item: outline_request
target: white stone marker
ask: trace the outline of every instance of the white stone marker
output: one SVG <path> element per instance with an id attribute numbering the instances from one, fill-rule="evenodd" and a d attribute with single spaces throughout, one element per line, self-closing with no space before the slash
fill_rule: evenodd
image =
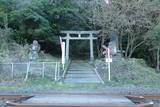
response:
<path id="1" fill-rule="evenodd" d="M 65 60 L 65 42 L 62 42 L 62 62 L 63 68 L 64 70 Z"/>
<path id="2" fill-rule="evenodd" d="M 62 55 L 61 57 L 62 61 L 63 69 L 64 71 L 65 59 L 65 42 L 63 42 L 61 36 L 60 39 L 61 47 Z"/>

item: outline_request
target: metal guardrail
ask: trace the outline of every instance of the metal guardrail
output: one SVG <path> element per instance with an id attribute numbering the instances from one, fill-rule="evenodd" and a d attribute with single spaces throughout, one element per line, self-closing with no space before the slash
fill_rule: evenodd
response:
<path id="1" fill-rule="evenodd" d="M 95 64 L 91 65 L 93 66 L 93 69 L 97 76 L 101 82 L 102 84 L 106 84 L 105 83 L 97 70 L 97 66 Z"/>
<path id="2" fill-rule="evenodd" d="M 65 64 L 67 64 L 62 75 L 62 78 L 65 78 L 65 76 L 71 63 L 71 60 L 69 60 L 68 63 Z"/>
<path id="3" fill-rule="evenodd" d="M 105 83 L 101 77 L 97 70 L 97 67 L 95 67 L 94 70 L 96 74 L 100 80 L 102 84 L 106 84 Z"/>
<path id="4" fill-rule="evenodd" d="M 54 80 L 57 81 L 61 78 L 60 71 L 61 63 L 59 62 L 24 62 L 16 63 L 18 62 L 13 62 L 11 63 L 0 63 L 0 65 L 9 65 L 11 68 L 11 77 L 14 78 L 14 66 L 17 65 L 25 64 L 26 66 L 26 71 L 25 80 L 24 78 L 25 82 L 28 78 L 29 74 L 29 72 L 32 72 L 30 71 L 31 65 L 37 64 L 41 64 L 42 66 L 41 67 L 42 71 L 41 74 L 43 78 L 45 75 L 45 65 L 47 64 L 51 64 L 55 65 L 54 72 Z"/>
<path id="5" fill-rule="evenodd" d="M 55 81 L 57 81 L 61 79 L 60 72 L 60 62 L 56 62 L 55 73 Z"/>

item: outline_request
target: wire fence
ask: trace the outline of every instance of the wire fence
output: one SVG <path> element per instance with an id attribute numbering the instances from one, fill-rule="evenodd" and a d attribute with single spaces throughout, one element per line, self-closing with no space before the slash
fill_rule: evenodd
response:
<path id="1" fill-rule="evenodd" d="M 26 74 L 25 75 L 24 80 L 26 81 L 28 78 L 30 74 L 41 75 L 43 78 L 46 75 L 51 77 L 56 81 L 58 81 L 60 79 L 63 72 L 61 69 L 61 63 L 59 62 L 23 62 L 19 63 L 0 63 L 0 73 L 7 74 L 5 75 L 12 77 L 10 78 L 14 78 L 18 75 Z"/>

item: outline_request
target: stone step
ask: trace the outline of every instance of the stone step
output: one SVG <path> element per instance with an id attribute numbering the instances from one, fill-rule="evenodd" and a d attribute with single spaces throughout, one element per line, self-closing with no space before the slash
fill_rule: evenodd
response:
<path id="1" fill-rule="evenodd" d="M 29 72 L 32 72 L 30 71 L 35 72 L 42 72 L 44 70 L 40 69 L 29 69 Z"/>
<path id="2" fill-rule="evenodd" d="M 65 78 L 72 78 L 73 76 L 73 78 L 77 77 L 81 77 L 84 78 L 82 77 L 87 78 L 85 77 L 89 78 L 93 78 L 91 77 L 96 78 L 98 77 L 94 74 L 86 74 L 88 75 L 80 74 L 76 75 L 78 74 L 69 74 L 65 76 L 67 77 Z"/>
<path id="3" fill-rule="evenodd" d="M 64 80 L 65 83 L 77 83 L 75 84 L 80 83 L 101 83 L 101 82 L 94 71 L 92 70 L 92 66 L 90 66 L 90 64 L 86 62 L 82 61 L 74 61 L 76 62 L 72 62 L 69 68 L 66 76 Z"/>
<path id="4" fill-rule="evenodd" d="M 83 63 L 90 64 L 88 62 L 80 61 L 75 61 L 70 64 L 79 64 L 77 63 L 85 64 Z"/>
<path id="5" fill-rule="evenodd" d="M 93 76 L 88 77 L 90 76 L 84 77 L 79 77 L 81 76 L 74 77 L 70 76 L 66 76 L 66 78 L 71 79 L 76 79 L 74 78 L 78 79 L 81 78 L 87 79 L 85 78 L 93 78 L 94 79 L 98 77 L 95 76 L 91 77 Z"/>
<path id="6" fill-rule="evenodd" d="M 75 82 L 67 81 L 63 83 L 68 84 L 100 84 L 102 83 L 98 81 L 94 82 L 96 81 L 85 82 L 87 81 L 79 81 Z"/>
<path id="7" fill-rule="evenodd" d="M 72 63 L 69 65 L 89 65 L 91 64 L 85 63 Z"/>
<path id="8" fill-rule="evenodd" d="M 91 69 L 91 67 L 69 67 L 69 69 Z"/>
<path id="9" fill-rule="evenodd" d="M 75 65 L 69 67 L 76 67 L 76 68 L 80 67 L 81 69 L 81 67 L 86 68 L 90 68 L 90 66 L 80 65 L 81 66 Z"/>
<path id="10" fill-rule="evenodd" d="M 93 72 L 68 72 L 67 75 L 71 75 L 69 74 L 76 75 L 81 75 L 79 74 L 84 75 L 91 74 L 95 75 L 95 73 Z"/>
<path id="11" fill-rule="evenodd" d="M 86 81 L 99 81 L 99 79 L 98 78 L 94 78 L 90 77 L 91 78 L 87 78 L 81 77 L 83 78 L 66 78 L 65 81 L 76 81 L 74 80 L 81 81 L 79 80 Z"/>
<path id="12" fill-rule="evenodd" d="M 83 67 L 87 68 L 91 66 L 79 65 L 70 65 L 70 67 Z"/>
<path id="13" fill-rule="evenodd" d="M 28 70 L 44 70 L 41 68 L 42 69 L 38 68 L 31 68 Z"/>
<path id="14" fill-rule="evenodd" d="M 69 65 L 73 67 L 75 66 L 78 67 L 90 67 L 90 65 L 84 64 L 85 65 L 79 64 L 75 65 Z"/>
<path id="15" fill-rule="evenodd" d="M 70 66 L 90 66 L 90 65 L 86 63 L 87 64 L 83 64 L 80 63 L 76 64 L 70 64 Z"/>
<path id="16" fill-rule="evenodd" d="M 91 70 L 68 70 L 68 72 L 83 72 L 81 73 L 85 72 L 83 73 L 88 72 L 95 72 Z"/>
<path id="17" fill-rule="evenodd" d="M 92 69 L 90 67 L 84 68 L 86 67 L 69 67 L 69 69 Z"/>
<path id="18" fill-rule="evenodd" d="M 72 79 L 73 80 L 74 79 L 75 80 L 83 78 L 84 79 L 90 78 L 94 79 L 98 77 L 67 77 L 67 79 Z M 87 79 L 87 81 L 88 81 L 88 80 Z"/>
<path id="19" fill-rule="evenodd" d="M 95 73 L 93 72 L 68 72 L 67 75 L 85 75 L 83 76 L 88 75 L 95 75 Z"/>
<path id="20" fill-rule="evenodd" d="M 75 64 L 69 64 L 71 65 L 75 65 L 80 66 L 82 65 L 87 66 L 91 66 L 87 63 L 77 63 Z"/>
<path id="21" fill-rule="evenodd" d="M 73 79 L 74 78 L 70 79 L 67 79 L 63 82 L 68 83 L 102 83 L 97 79 L 86 79 L 82 78 L 82 79 L 77 78 Z"/>
<path id="22" fill-rule="evenodd" d="M 84 71 L 88 72 L 86 71 L 90 72 L 94 72 L 90 69 L 68 69 L 68 71 L 75 72 L 82 72 L 80 71 L 84 72 L 82 71 L 86 72 Z"/>
<path id="23" fill-rule="evenodd" d="M 84 77 L 80 78 L 67 78 L 64 80 L 76 80 L 89 81 L 99 81 L 99 79 L 97 78 L 91 78 L 93 77 L 87 78 L 82 78 Z"/>

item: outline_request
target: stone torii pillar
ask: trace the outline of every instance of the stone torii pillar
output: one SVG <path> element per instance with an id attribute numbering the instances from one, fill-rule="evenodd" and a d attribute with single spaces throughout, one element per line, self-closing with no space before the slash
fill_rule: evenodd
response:
<path id="1" fill-rule="evenodd" d="M 69 37 L 70 37 L 69 33 L 67 33 L 66 46 L 66 58 L 67 62 L 69 59 L 69 46 L 70 42 Z"/>
<path id="2" fill-rule="evenodd" d="M 92 37 L 93 37 L 92 33 L 90 33 L 90 60 L 93 61 L 94 59 L 94 51 L 93 46 L 94 48 L 93 44 L 93 40 Z"/>

